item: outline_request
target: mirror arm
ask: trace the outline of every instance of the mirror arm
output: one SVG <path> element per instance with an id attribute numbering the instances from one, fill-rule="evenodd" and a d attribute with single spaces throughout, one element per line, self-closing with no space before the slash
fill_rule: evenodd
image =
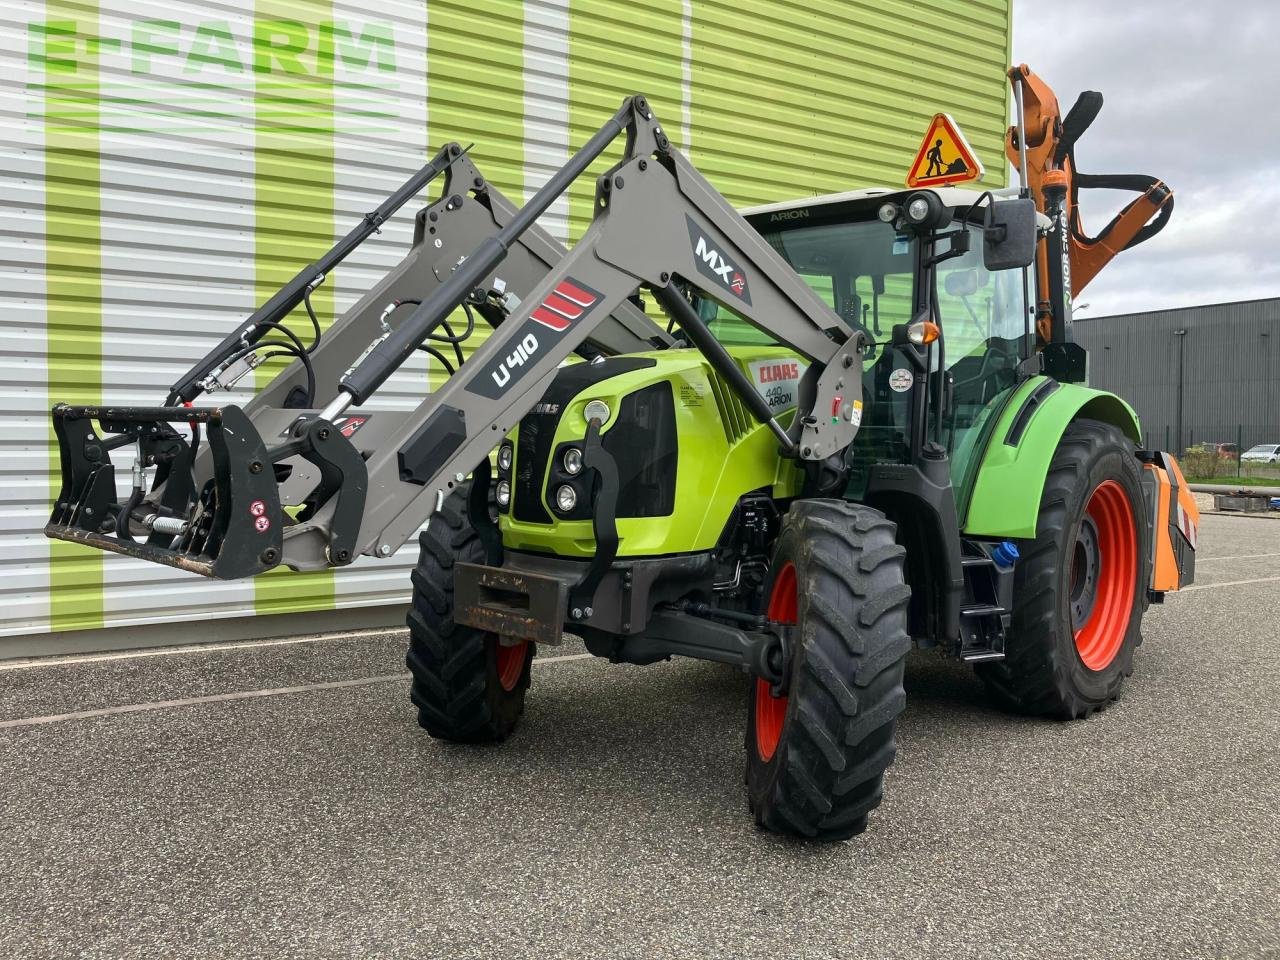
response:
<path id="1" fill-rule="evenodd" d="M 928 267 L 933 267 L 940 263 L 964 255 L 970 251 L 970 235 L 967 230 L 963 229 L 936 236 L 935 241 L 949 238 L 951 243 L 947 252 L 935 254 L 924 263 Z"/>

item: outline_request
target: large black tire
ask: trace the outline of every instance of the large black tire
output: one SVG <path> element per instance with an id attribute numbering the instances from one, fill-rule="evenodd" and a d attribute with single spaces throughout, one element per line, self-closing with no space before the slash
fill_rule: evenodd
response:
<path id="1" fill-rule="evenodd" d="M 975 665 L 978 673 L 997 702 L 1016 712 L 1067 719 L 1083 718 L 1117 700 L 1126 677 L 1132 673 L 1134 649 L 1141 643 L 1141 620 L 1148 603 L 1149 533 L 1142 518 L 1141 471 L 1132 442 L 1115 426 L 1092 420 L 1077 420 L 1068 427 L 1053 458 L 1042 494 L 1036 539 L 1018 563 L 1015 574 L 1014 605 L 1004 660 Z"/>
<path id="2" fill-rule="evenodd" d="M 454 566 L 457 561 L 484 563 L 484 551 L 465 514 L 469 483 L 463 483 L 444 502 L 442 510 L 433 515 L 420 537 L 420 560 L 412 575 L 413 589 L 412 606 L 407 618 L 410 640 L 406 663 L 412 675 L 410 698 L 418 710 L 418 724 L 432 736 L 444 740 L 469 743 L 502 741 L 513 731 L 523 711 L 530 676 L 534 644 L 502 648 L 496 635 L 455 623 L 452 618 L 454 594 Z"/>
<path id="3" fill-rule="evenodd" d="M 772 698 L 767 682 L 756 680 L 747 701 L 747 787 L 750 807 L 759 825 L 773 831 L 824 840 L 842 840 L 864 831 L 870 811 L 881 803 L 884 772 L 894 760 L 896 719 L 906 705 L 902 673 L 910 642 L 907 626 L 908 587 L 904 584 L 903 549 L 895 541 L 895 525 L 873 508 L 835 500 L 803 500 L 793 503 L 783 522 L 772 561 L 769 612 L 771 619 L 798 623 L 785 698 Z"/>

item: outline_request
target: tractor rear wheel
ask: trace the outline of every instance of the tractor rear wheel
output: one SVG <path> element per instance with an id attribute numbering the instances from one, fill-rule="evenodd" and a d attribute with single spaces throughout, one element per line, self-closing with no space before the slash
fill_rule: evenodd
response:
<path id="1" fill-rule="evenodd" d="M 1066 719 L 1082 718 L 1116 700 L 1126 677 L 1132 673 L 1134 648 L 1141 642 L 1141 619 L 1147 605 L 1148 535 L 1141 513 L 1143 499 L 1140 468 L 1132 444 L 1117 427 L 1088 419 L 1070 424 L 1053 459 L 1042 495 L 1036 539 L 1016 566 L 1012 620 L 1003 661 L 976 665 L 977 671 L 996 700 L 1011 710 Z"/>
<path id="2" fill-rule="evenodd" d="M 801 500 L 793 503 L 783 522 L 773 557 L 767 616 L 774 621 L 796 623 L 786 678 L 779 697 L 762 678 L 752 683 L 747 706 L 747 785 L 749 804 L 759 826 L 775 831 L 823 840 L 842 840 L 865 831 L 869 812 L 881 802 L 884 772 L 894 760 L 896 719 L 904 707 L 903 666 L 910 644 L 907 623 L 908 587 L 904 584 L 903 549 L 895 541 L 895 525 L 870 507 L 834 500 Z"/>
<path id="3" fill-rule="evenodd" d="M 405 660 L 412 675 L 410 698 L 418 709 L 418 724 L 433 737 L 451 741 L 472 743 L 504 740 L 514 729 L 524 708 L 525 693 L 529 685 L 534 644 L 524 641 L 511 646 L 500 643 L 499 636 L 453 622 L 454 566 L 456 562 L 484 563 L 484 551 L 467 517 L 466 506 L 470 483 L 460 484 L 420 535 L 420 560 L 412 575 L 413 589 L 412 606 L 407 619 L 411 641 Z"/>

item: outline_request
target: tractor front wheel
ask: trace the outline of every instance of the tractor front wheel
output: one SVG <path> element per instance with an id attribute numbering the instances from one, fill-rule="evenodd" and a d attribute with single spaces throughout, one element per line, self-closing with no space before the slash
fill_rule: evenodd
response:
<path id="1" fill-rule="evenodd" d="M 461 484 L 432 517 L 420 537 L 420 559 L 412 575 L 413 595 L 408 620 L 410 644 L 405 660 L 412 676 L 410 698 L 418 710 L 418 724 L 436 739 L 471 743 L 503 740 L 513 731 L 523 710 L 534 650 L 531 642 L 503 644 L 497 635 L 455 623 L 452 616 L 454 599 L 454 570 L 456 562 L 485 563 L 484 550 L 465 513 L 470 483 Z"/>
<path id="2" fill-rule="evenodd" d="M 1041 500 L 1036 539 L 1019 562 L 1015 572 L 1014 607 L 1004 661 L 976 665 L 979 674 L 998 702 L 1015 711 L 1069 719 L 1084 717 L 1117 699 L 1125 678 L 1132 673 L 1134 649 L 1141 642 L 1140 623 L 1147 604 L 1148 534 L 1140 513 L 1143 502 L 1140 468 L 1132 444 L 1114 425 L 1082 419 L 1069 425 L 1050 466 Z"/>
<path id="3" fill-rule="evenodd" d="M 896 719 L 906 703 L 903 688 L 904 661 L 911 643 L 906 625 L 909 588 L 904 584 L 903 548 L 895 543 L 895 526 L 875 509 L 835 500 L 802 500 L 794 502 L 785 517 L 773 557 L 767 617 L 779 623 L 795 623 L 785 684 L 779 691 L 758 678 L 750 690 L 747 708 L 747 788 L 750 807 L 759 825 L 772 831 L 825 840 L 841 840 L 864 831 L 869 812 L 881 802 L 884 772 L 894 760 Z"/>

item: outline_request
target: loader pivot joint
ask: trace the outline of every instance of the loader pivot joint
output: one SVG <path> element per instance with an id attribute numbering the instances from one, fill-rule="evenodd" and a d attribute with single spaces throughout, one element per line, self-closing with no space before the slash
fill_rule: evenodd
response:
<path id="1" fill-rule="evenodd" d="M 332 503 L 327 549 L 329 564 L 342 567 L 354 560 L 368 486 L 368 477 L 364 459 L 343 433 L 327 419 L 315 416 L 298 419 L 291 432 L 291 439 L 267 452 L 267 458 L 273 465 L 298 455 L 319 470 L 319 480 L 298 514 L 298 520 L 308 520 Z"/>

